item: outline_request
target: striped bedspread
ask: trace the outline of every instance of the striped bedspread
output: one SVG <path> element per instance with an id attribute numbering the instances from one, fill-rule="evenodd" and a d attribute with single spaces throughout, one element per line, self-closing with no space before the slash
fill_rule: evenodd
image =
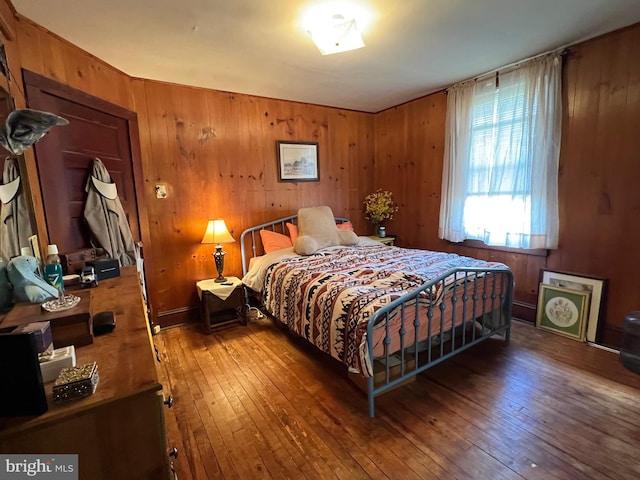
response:
<path id="1" fill-rule="evenodd" d="M 369 362 L 364 358 L 366 341 L 366 324 L 375 312 L 394 300 L 456 267 L 497 268 L 507 268 L 501 263 L 492 263 L 448 253 L 376 245 L 359 247 L 339 247 L 307 257 L 288 258 L 268 267 L 265 280 L 265 305 L 268 311 L 291 330 L 341 362 L 354 371 L 370 376 Z M 436 298 L 440 296 L 438 291 L 430 293 Z M 425 301 L 430 299 L 425 292 Z"/>

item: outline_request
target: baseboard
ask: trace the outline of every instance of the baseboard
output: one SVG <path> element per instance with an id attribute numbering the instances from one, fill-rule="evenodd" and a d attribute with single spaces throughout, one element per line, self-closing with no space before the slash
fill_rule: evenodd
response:
<path id="1" fill-rule="evenodd" d="M 535 324 L 536 320 L 536 314 L 537 306 L 533 304 L 528 303 L 515 300 L 514 299 L 512 307 L 512 317 L 521 320 Z"/>
<path id="2" fill-rule="evenodd" d="M 596 343 L 618 350 L 622 349 L 624 334 L 624 330 L 622 327 L 606 325 L 606 323 L 601 329 L 601 339 Z"/>
<path id="3" fill-rule="evenodd" d="M 200 321 L 200 313 L 198 307 L 183 307 L 178 309 L 170 310 L 158 313 L 157 318 L 157 323 L 163 328 L 189 322 L 196 322 Z"/>

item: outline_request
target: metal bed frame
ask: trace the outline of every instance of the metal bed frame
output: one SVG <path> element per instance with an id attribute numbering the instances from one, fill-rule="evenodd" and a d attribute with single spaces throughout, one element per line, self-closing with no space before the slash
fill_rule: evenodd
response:
<path id="1" fill-rule="evenodd" d="M 382 382 L 377 387 L 375 375 L 367 378 L 367 389 L 369 416 L 375 417 L 375 398 L 422 372 L 495 335 L 503 335 L 505 342 L 509 343 L 514 285 L 512 272 L 507 268 L 455 268 L 442 273 L 438 278 L 410 292 L 379 309 L 369 320 L 367 326 L 367 342 L 368 356 L 372 369 L 376 361 L 384 366 Z M 248 251 L 246 245 L 250 240 L 252 257 L 259 255 L 256 232 L 266 229 L 286 234 L 286 222 L 297 223 L 297 214 L 244 230 L 241 236 L 241 247 L 243 275 L 248 272 Z M 384 318 L 385 331 L 384 342 L 387 346 L 391 343 L 390 318 L 395 315 L 400 315 L 400 327 L 396 335 L 400 336 L 400 349 L 392 353 L 387 347 L 383 356 L 374 358 L 373 333 L 374 327 Z M 434 298 L 437 288 L 449 288 L 452 294 L 446 296 L 449 300 L 434 304 L 420 301 L 425 298 Z M 413 337 L 409 338 L 406 327 L 410 321 L 406 318 L 409 309 L 413 309 Z M 446 318 L 454 319 L 461 313 L 462 323 L 452 322 L 452 329 L 443 332 Z M 419 338 L 419 328 L 426 315 L 427 320 L 427 338 Z M 400 356 L 400 372 L 392 372 L 391 359 Z M 437 335 L 431 336 L 436 325 L 440 327 Z M 337 222 L 347 222 L 345 218 L 336 218 Z M 245 288 L 247 304 L 249 304 L 247 288 Z"/>

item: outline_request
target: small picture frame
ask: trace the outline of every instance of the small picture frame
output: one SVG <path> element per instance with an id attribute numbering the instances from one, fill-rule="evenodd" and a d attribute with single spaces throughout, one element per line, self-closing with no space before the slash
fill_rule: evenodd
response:
<path id="1" fill-rule="evenodd" d="M 606 295 L 607 280 L 601 277 L 589 276 L 568 272 L 544 269 L 540 269 L 540 282 L 548 285 L 567 288 L 574 290 L 587 291 L 591 293 L 588 317 L 586 331 L 586 340 L 593 343 L 597 343 L 602 313 L 604 307 Z"/>
<path id="2" fill-rule="evenodd" d="M 319 181 L 319 173 L 318 142 L 306 142 L 276 141 L 278 168 L 278 182 L 284 182 Z"/>
<path id="3" fill-rule="evenodd" d="M 575 290 L 540 283 L 536 321 L 536 327 L 579 341 L 585 341 L 586 326 L 591 292 Z"/>

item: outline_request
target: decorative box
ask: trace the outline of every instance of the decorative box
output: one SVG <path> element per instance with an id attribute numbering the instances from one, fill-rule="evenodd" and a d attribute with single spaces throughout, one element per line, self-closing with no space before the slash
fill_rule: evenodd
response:
<path id="1" fill-rule="evenodd" d="M 73 345 L 66 347 L 55 349 L 48 355 L 39 355 L 40 366 L 43 382 L 49 382 L 55 380 L 59 375 L 62 369 L 76 366 L 75 349 Z"/>
<path id="2" fill-rule="evenodd" d="M 89 248 L 87 249 L 82 249 L 64 253 L 60 255 L 64 273 L 68 275 L 78 273 L 82 268 L 86 266 L 87 262 L 96 260 L 96 252 L 95 248 Z"/>
<path id="3" fill-rule="evenodd" d="M 94 362 L 74 367 L 64 368 L 60 373 L 53 386 L 53 397 L 56 402 L 61 402 L 86 397 L 91 395 L 95 392 L 99 379 L 97 364 L 98 363 Z"/>
<path id="4" fill-rule="evenodd" d="M 93 266 L 98 280 L 99 281 L 120 276 L 120 264 L 118 259 L 106 258 L 104 259 L 98 259 L 94 261 L 87 262 L 87 266 Z"/>
<path id="5" fill-rule="evenodd" d="M 54 348 L 59 348 L 73 344 L 76 348 L 93 343 L 92 319 L 90 311 L 90 307 L 91 291 L 74 291 L 74 295 L 80 298 L 80 302 L 75 307 L 68 310 L 50 312 L 43 309 L 41 304 L 36 304 L 19 302 L 7 313 L 1 324 L 2 328 L 9 327 L 17 327 L 28 323 L 50 321 Z"/>
<path id="6" fill-rule="evenodd" d="M 16 327 L 11 333 L 34 333 L 36 343 L 36 347 L 39 354 L 44 353 L 53 348 L 52 334 L 49 321 L 44 321 L 40 322 L 29 323 Z"/>

